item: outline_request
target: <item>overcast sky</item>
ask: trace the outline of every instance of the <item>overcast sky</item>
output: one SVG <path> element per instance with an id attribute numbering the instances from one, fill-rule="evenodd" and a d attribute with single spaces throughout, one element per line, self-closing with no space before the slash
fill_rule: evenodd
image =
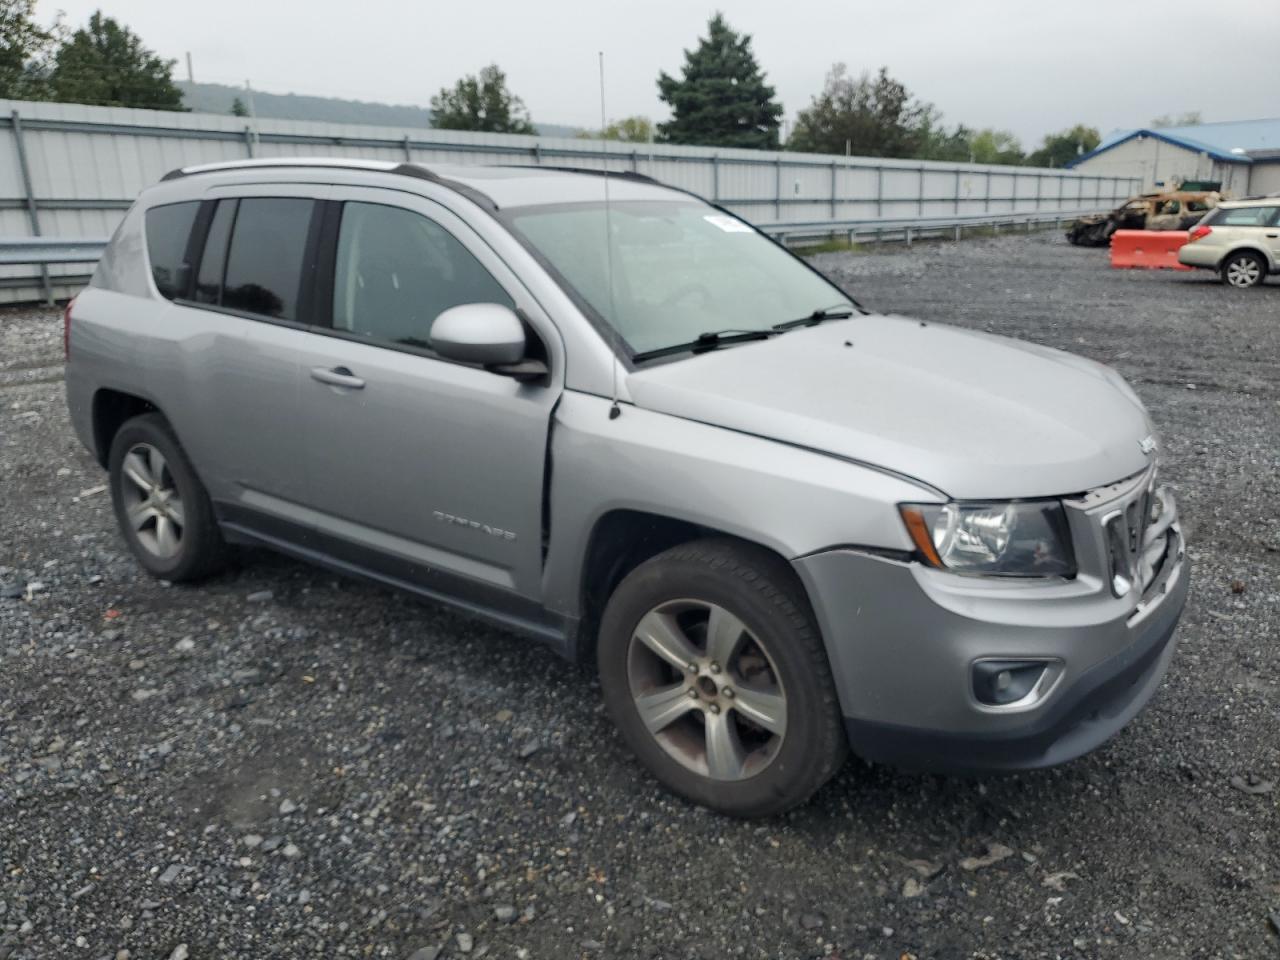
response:
<path id="1" fill-rule="evenodd" d="M 852 0 L 727 0 L 718 5 L 735 28 L 753 35 L 754 50 L 790 119 L 811 100 L 833 61 L 845 61 L 855 73 L 884 66 L 914 94 L 941 109 L 946 123 L 1009 129 L 1031 148 L 1047 133 L 1084 121 L 1102 130 L 1144 125 L 1159 114 L 1199 110 L 1205 120 L 1251 119 L 1280 114 L 1280 1 L 1237 0 L 1228 9 L 1200 0 L 1075 0 L 1071 3 L 1004 0 L 879 2 Z M 180 61 L 176 76 L 186 77 L 185 53 L 192 53 L 196 81 L 240 83 L 247 77 L 263 90 L 425 105 L 439 88 L 493 61 L 502 67 L 535 121 L 598 127 L 597 50 L 606 52 L 609 117 L 640 114 L 661 120 L 667 115 L 654 84 L 660 68 L 676 74 L 716 6 L 673 0 L 634 2 L 555 0 L 454 0 L 450 2 L 218 0 L 187 4 L 164 0 L 39 0 L 43 20 L 64 9 L 70 26 L 79 26 L 99 7 L 137 32 L 150 48 Z"/>

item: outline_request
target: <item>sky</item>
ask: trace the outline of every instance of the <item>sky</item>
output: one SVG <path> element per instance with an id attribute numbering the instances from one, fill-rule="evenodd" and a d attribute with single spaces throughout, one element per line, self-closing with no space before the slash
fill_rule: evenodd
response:
<path id="1" fill-rule="evenodd" d="M 1083 122 L 1107 131 L 1145 125 L 1156 116 L 1199 110 L 1205 121 L 1252 119 L 1280 114 L 1280 1 L 1234 0 L 1228 30 L 1222 29 L 1215 7 L 1200 0 L 1000 0 L 879 2 L 856 0 L 723 0 L 718 6 L 680 0 L 593 0 L 453 0 L 445 2 L 216 0 L 196 4 L 159 0 L 40 0 L 36 15 L 46 22 L 62 9 L 70 27 L 82 25 L 96 8 L 132 28 L 157 54 L 180 61 L 174 76 L 186 78 L 186 53 L 191 53 L 196 81 L 240 84 L 249 79 L 257 89 L 427 106 L 437 90 L 492 62 L 506 71 L 511 89 L 524 100 L 534 121 L 598 128 L 600 113 L 597 53 L 606 53 L 606 107 L 610 119 L 637 114 L 660 120 L 669 115 L 655 88 L 659 69 L 676 74 L 717 8 L 736 30 L 752 34 L 755 53 L 791 122 L 821 88 L 826 71 L 839 60 L 855 73 L 887 66 L 891 75 L 942 112 L 945 123 L 1010 130 L 1032 149 L 1045 134 Z"/>

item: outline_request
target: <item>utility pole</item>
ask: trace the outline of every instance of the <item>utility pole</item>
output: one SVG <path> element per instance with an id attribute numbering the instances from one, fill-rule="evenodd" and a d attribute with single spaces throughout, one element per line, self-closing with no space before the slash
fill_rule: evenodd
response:
<path id="1" fill-rule="evenodd" d="M 256 146 L 259 140 L 258 127 L 252 87 L 249 79 L 245 79 L 245 87 L 248 113 L 254 146 Z"/>
<path id="2" fill-rule="evenodd" d="M 189 51 L 185 54 L 188 73 L 188 83 L 194 83 L 193 69 L 192 64 L 192 57 Z"/>

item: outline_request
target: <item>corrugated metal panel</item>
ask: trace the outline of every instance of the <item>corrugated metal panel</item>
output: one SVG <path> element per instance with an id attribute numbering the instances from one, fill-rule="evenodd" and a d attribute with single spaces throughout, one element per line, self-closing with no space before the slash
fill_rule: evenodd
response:
<path id="1" fill-rule="evenodd" d="M 636 171 L 712 199 L 719 198 L 743 217 L 760 223 L 987 212 L 994 213 L 1079 208 L 1084 201 L 1106 206 L 1134 191 L 1131 179 L 1019 168 L 1015 178 L 1008 167 L 647 144 L 635 145 L 587 140 L 266 119 L 251 121 L 229 116 L 0 100 L 0 234 L 22 236 L 30 234 L 11 114 L 18 112 L 43 234 L 73 237 L 109 235 L 128 204 L 142 189 L 176 167 L 248 157 L 325 156 L 393 160 L 411 159 L 426 163 L 536 164 Z M 0 287 L 0 300 L 38 297 L 38 288 L 18 290 Z M 31 268 L 4 268 L 0 276 L 33 276 Z"/>

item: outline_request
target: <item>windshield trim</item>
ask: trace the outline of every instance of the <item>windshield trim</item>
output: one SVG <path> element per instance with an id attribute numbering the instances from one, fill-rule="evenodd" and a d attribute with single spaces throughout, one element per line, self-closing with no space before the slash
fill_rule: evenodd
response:
<path id="1" fill-rule="evenodd" d="M 604 207 L 603 195 L 599 200 L 571 201 L 558 203 L 528 204 L 500 209 L 491 213 L 545 271 L 561 290 L 574 304 L 629 372 L 647 365 L 691 358 L 707 351 L 689 349 L 656 356 L 643 357 L 637 361 L 636 357 L 653 351 L 635 351 L 605 317 L 597 311 L 575 287 L 519 228 L 515 220 L 521 215 L 532 211 L 551 212 Z M 870 312 L 831 279 L 785 245 L 729 209 L 690 192 L 663 184 L 663 188 L 679 195 L 666 199 L 645 201 L 686 205 L 699 205 L 731 217 L 776 246 L 832 288 L 838 297 L 850 304 L 854 315 L 866 315 Z"/>

